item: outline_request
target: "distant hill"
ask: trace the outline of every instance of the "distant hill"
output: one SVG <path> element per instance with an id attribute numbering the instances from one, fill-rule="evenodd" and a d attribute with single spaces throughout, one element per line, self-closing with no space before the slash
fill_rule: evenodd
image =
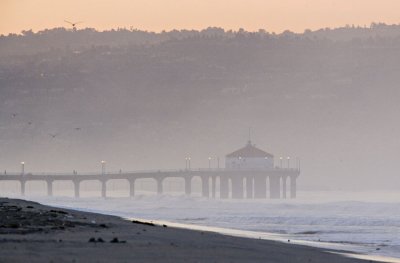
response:
<path id="1" fill-rule="evenodd" d="M 280 34 L 261 29 L 256 32 L 248 32 L 242 29 L 238 31 L 226 30 L 216 27 L 210 27 L 201 31 L 193 30 L 180 30 L 164 31 L 159 33 L 143 31 L 133 28 L 128 29 L 124 28 L 120 28 L 107 31 L 97 31 L 91 28 L 87 28 L 79 30 L 71 30 L 63 28 L 46 29 L 35 33 L 31 30 L 25 30 L 18 34 L 0 35 L 0 56 L 19 54 L 31 54 L 49 51 L 53 49 L 69 49 L 80 50 L 95 46 L 119 47 L 135 45 L 148 45 L 157 44 L 171 40 L 180 40 L 190 38 L 209 38 L 214 37 L 233 38 L 239 35 L 244 35 L 257 38 L 272 38 L 276 39 L 287 38 L 304 38 L 314 40 L 353 41 L 376 38 L 380 39 L 385 38 L 398 38 L 400 31 L 400 25 L 387 25 L 383 23 L 373 23 L 370 25 L 359 26 L 349 25 L 339 28 L 325 28 L 313 31 L 307 29 L 302 34 L 294 33 L 288 30 Z"/>
<path id="2" fill-rule="evenodd" d="M 225 31 L 219 28 L 209 28 L 202 31 L 176 31 L 157 33 L 123 29 L 103 32 L 87 29 L 72 31 L 61 28 L 38 32 L 24 31 L 22 35 L 0 36 L 0 147 L 4 153 L 0 158 L 0 168 L 13 169 L 23 158 L 35 170 L 98 169 L 98 160 L 108 159 L 110 168 L 139 169 L 181 166 L 185 156 L 191 155 L 195 166 L 207 166 L 208 155 L 221 157 L 243 145 L 247 139 L 248 126 L 254 129 L 254 141 L 262 149 L 280 155 L 300 156 L 304 164 L 304 187 L 341 187 L 355 189 L 369 187 L 392 187 L 392 181 L 400 182 L 395 173 L 400 142 L 397 138 L 400 131 L 398 120 L 399 113 L 400 25 L 374 24 L 367 28 L 353 27 L 307 31 L 302 34 L 286 32 L 279 35 L 267 32 Z M 378 183 L 375 177 L 379 173 L 388 179 Z"/>

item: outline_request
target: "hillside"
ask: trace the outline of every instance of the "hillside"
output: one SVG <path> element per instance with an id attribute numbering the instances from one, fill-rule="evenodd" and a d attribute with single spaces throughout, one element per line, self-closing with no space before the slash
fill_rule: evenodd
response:
<path id="1" fill-rule="evenodd" d="M 30 170 L 91 170 L 99 169 L 99 161 L 105 159 L 109 169 L 148 169 L 184 167 L 184 156 L 191 156 L 195 167 L 207 167 L 208 156 L 221 157 L 246 143 L 248 127 L 252 127 L 254 143 L 277 156 L 299 157 L 302 161 L 303 174 L 302 183 L 304 188 L 319 188 L 331 181 L 331 188 L 393 188 L 393 182 L 400 182 L 396 174 L 396 164 L 400 142 L 397 138 L 400 128 L 397 122 L 399 110 L 400 26 L 375 25 L 369 28 L 341 28 L 295 34 L 288 32 L 278 35 L 265 32 L 235 32 L 214 28 L 201 31 L 177 31 L 158 33 L 124 30 L 99 32 L 89 29 L 74 31 L 56 29 L 35 33 L 27 31 L 22 35 L 0 36 L 0 147 L 3 153 L 0 157 L 0 169 L 17 170 L 20 159 L 26 161 Z M 377 180 L 377 174 L 386 180 Z"/>

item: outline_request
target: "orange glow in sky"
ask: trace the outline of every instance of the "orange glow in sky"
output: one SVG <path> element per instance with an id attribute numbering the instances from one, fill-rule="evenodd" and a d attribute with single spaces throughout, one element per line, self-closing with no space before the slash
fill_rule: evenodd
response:
<path id="1" fill-rule="evenodd" d="M 22 30 L 32 29 L 36 31 L 47 28 L 62 27 L 69 27 L 63 20 L 76 21 L 85 21 L 77 27 L 80 28 L 91 27 L 100 30 L 122 27 L 156 31 L 176 29 L 201 29 L 211 26 L 216 26 L 228 29 L 235 29 L 242 28 L 253 31 L 262 28 L 270 32 L 281 32 L 287 29 L 297 32 L 302 32 L 306 29 L 317 29 L 327 27 L 339 27 L 347 24 L 352 25 L 369 26 L 371 22 L 383 22 L 389 24 L 400 24 L 400 0 L 394 0 L 114 0 L 110 1 L 102 0 L 0 0 L 0 34 L 18 33 Z"/>

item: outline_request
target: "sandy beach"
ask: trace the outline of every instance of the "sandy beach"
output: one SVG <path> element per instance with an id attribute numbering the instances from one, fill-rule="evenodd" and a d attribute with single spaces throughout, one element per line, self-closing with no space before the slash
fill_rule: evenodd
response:
<path id="1" fill-rule="evenodd" d="M 28 201 L 0 198 L 0 262 L 328 262 L 372 262 L 347 258 L 320 249 L 309 247 L 270 241 L 227 236 L 215 233 L 172 228 L 165 225 L 155 225 L 139 221 L 130 221 L 112 216 L 55 208 Z"/>

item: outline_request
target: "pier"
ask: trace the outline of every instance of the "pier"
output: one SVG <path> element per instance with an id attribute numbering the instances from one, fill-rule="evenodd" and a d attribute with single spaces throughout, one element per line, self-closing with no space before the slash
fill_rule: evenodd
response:
<path id="1" fill-rule="evenodd" d="M 11 173 L 0 175 L 0 181 L 18 181 L 20 185 L 20 193 L 24 197 L 26 183 L 30 181 L 42 181 L 46 182 L 47 188 L 47 195 L 50 196 L 54 195 L 53 186 L 54 181 L 69 181 L 73 183 L 74 189 L 74 196 L 78 199 L 81 195 L 80 184 L 84 181 L 98 181 L 101 185 L 101 197 L 107 198 L 107 183 L 113 180 L 125 180 L 129 187 L 129 197 L 135 197 L 135 181 L 142 179 L 153 179 L 156 183 L 156 192 L 160 195 L 164 194 L 163 181 L 168 178 L 179 178 L 184 180 L 184 193 L 189 196 L 192 194 L 192 180 L 197 177 L 201 179 L 201 195 L 206 198 L 235 199 L 264 199 L 269 197 L 273 199 L 286 198 L 290 189 L 290 198 L 296 198 L 296 180 L 300 173 L 300 169 L 284 169 L 280 168 L 268 169 L 212 169 L 199 169 L 195 170 L 189 169 L 177 170 L 124 172 L 106 173 L 103 169 L 101 173 L 93 173 L 81 174 L 73 173 L 69 174 L 63 173 L 53 174 L 35 173 Z M 219 182 L 217 189 L 217 181 Z"/>
<path id="2" fill-rule="evenodd" d="M 18 181 L 20 185 L 20 192 L 22 196 L 25 195 L 26 183 L 30 181 L 44 181 L 47 186 L 47 196 L 53 196 L 53 183 L 56 181 L 69 181 L 73 183 L 74 195 L 78 199 L 81 195 L 81 183 L 85 181 L 96 181 L 100 182 L 101 188 L 101 197 L 107 198 L 107 183 L 113 180 L 124 180 L 128 186 L 130 198 L 135 196 L 135 181 L 142 179 L 150 179 L 154 181 L 156 185 L 156 193 L 160 195 L 164 194 L 164 185 L 163 183 L 166 179 L 173 178 L 184 182 L 184 193 L 188 196 L 192 196 L 192 180 L 199 177 L 201 186 L 201 196 L 205 198 L 236 199 L 264 199 L 269 198 L 273 199 L 286 198 L 296 198 L 297 186 L 297 179 L 300 174 L 300 162 L 296 163 L 296 168 L 290 168 L 290 157 L 286 157 L 287 163 L 287 167 L 283 169 L 283 157 L 279 158 L 280 162 L 280 166 L 275 166 L 273 155 L 256 147 L 249 139 L 245 146 L 225 156 L 225 168 L 219 168 L 219 158 L 217 158 L 218 162 L 218 168 L 211 168 L 211 157 L 208 158 L 209 162 L 209 169 L 192 169 L 190 164 L 191 160 L 190 156 L 185 158 L 186 164 L 185 169 L 175 170 L 138 171 L 128 172 L 106 172 L 105 165 L 105 161 L 101 161 L 101 173 L 95 173 L 79 174 L 75 171 L 71 174 L 64 173 L 64 174 L 25 173 L 25 163 L 21 161 L 21 173 L 7 174 L 0 176 L 0 181 Z"/>

